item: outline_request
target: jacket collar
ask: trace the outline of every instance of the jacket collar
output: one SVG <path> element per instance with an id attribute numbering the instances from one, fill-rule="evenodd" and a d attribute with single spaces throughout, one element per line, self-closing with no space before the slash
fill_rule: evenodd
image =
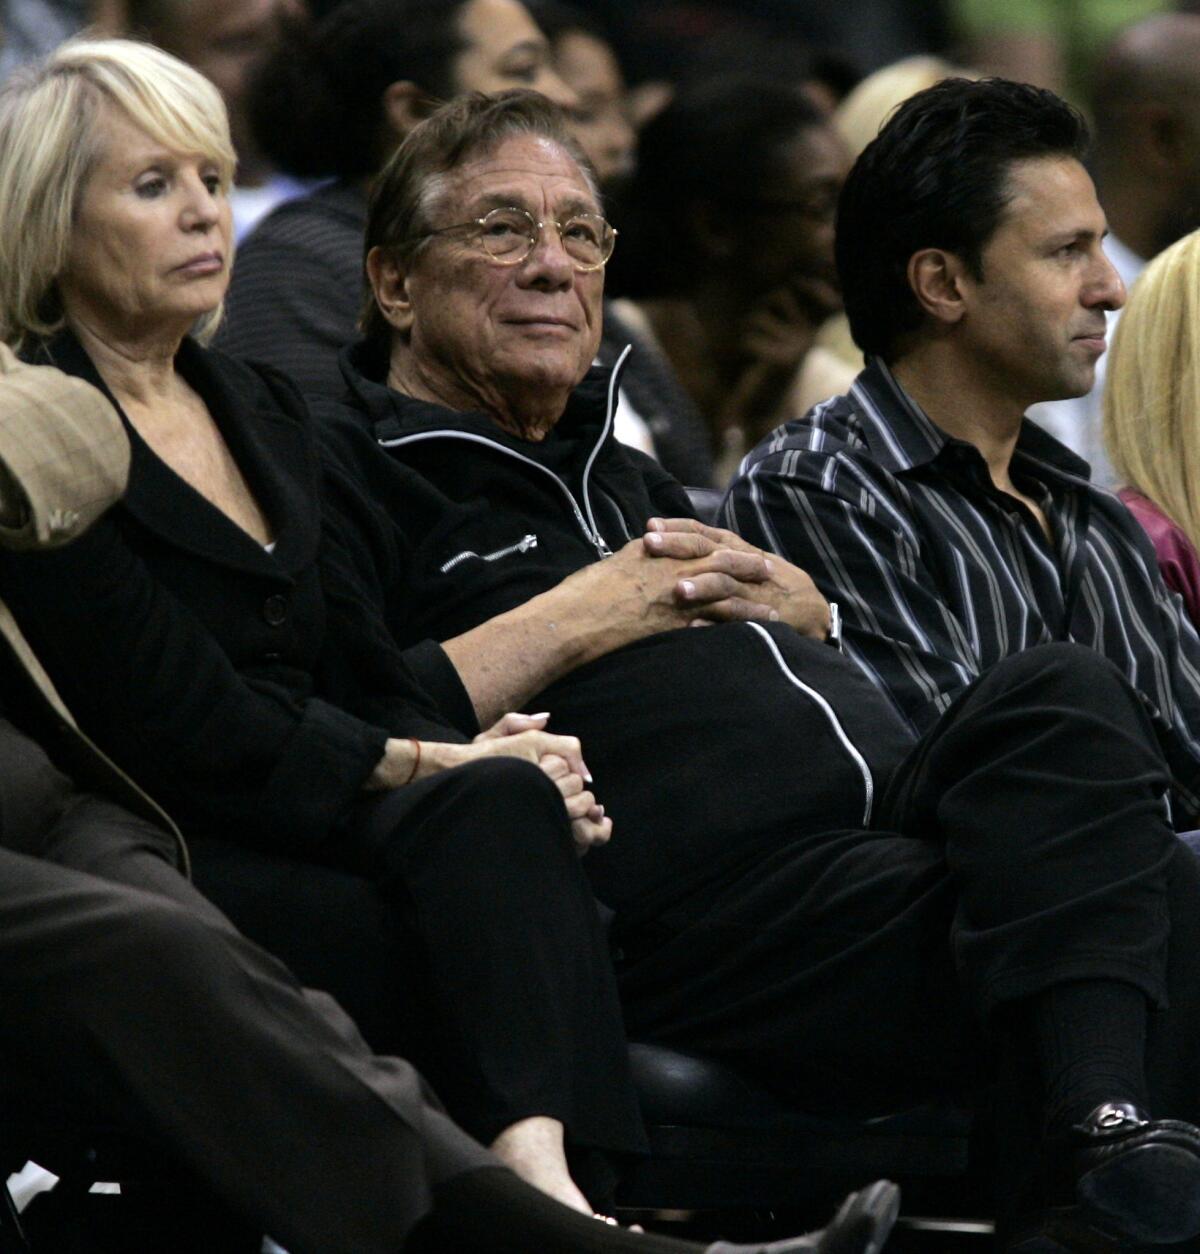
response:
<path id="1" fill-rule="evenodd" d="M 314 449 L 303 426 L 267 404 L 261 379 L 246 367 L 185 339 L 176 357 L 176 368 L 204 401 L 269 521 L 277 541 L 270 555 L 159 458 L 135 430 L 78 339 L 65 330 L 39 348 L 37 357 L 93 384 L 111 400 L 130 434 L 132 459 L 129 483 L 122 505 L 138 522 L 171 544 L 213 562 L 259 574 L 291 574 L 313 561 L 320 539 L 320 517 L 314 505 L 320 491 L 320 477 Z"/>
<path id="2" fill-rule="evenodd" d="M 350 390 L 369 417 L 372 433 L 377 442 L 390 441 L 416 434 L 444 431 L 469 432 L 528 456 L 531 444 L 502 430 L 488 415 L 480 411 L 459 411 L 431 402 L 416 399 L 387 387 L 387 356 L 362 339 L 341 352 L 341 370 Z M 614 439 L 609 420 L 610 401 L 615 399 L 620 363 L 614 368 L 593 365 L 571 395 L 555 429 L 595 442 L 604 434 L 605 442 Z"/>
<path id="3" fill-rule="evenodd" d="M 973 447 L 939 429 L 900 384 L 882 358 L 872 356 L 849 390 L 861 424 L 861 434 L 875 461 L 893 474 L 900 475 L 935 462 L 947 448 L 957 449 Z M 1031 421 L 1024 419 L 1013 456 L 1056 474 L 1087 480 L 1091 470 L 1086 462 Z"/>

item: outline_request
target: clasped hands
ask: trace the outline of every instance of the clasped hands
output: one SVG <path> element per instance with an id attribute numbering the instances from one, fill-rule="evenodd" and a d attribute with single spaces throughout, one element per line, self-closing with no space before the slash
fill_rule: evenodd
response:
<path id="1" fill-rule="evenodd" d="M 824 640 L 830 629 L 829 605 L 805 572 L 779 556 L 767 553 L 730 531 L 687 518 L 651 518 L 641 541 L 630 542 L 650 557 L 690 566 L 678 571 L 672 587 L 674 607 L 693 626 L 732 621 L 783 621 L 804 635 Z"/>
<path id="2" fill-rule="evenodd" d="M 582 854 L 595 845 L 605 844 L 612 834 L 612 822 L 590 789 L 591 776 L 583 759 L 580 742 L 575 736 L 550 734 L 545 729 L 550 715 L 508 713 L 467 744 L 423 740 L 418 747 L 411 739 L 388 739 L 384 754 L 364 787 L 372 790 L 402 786 L 445 770 L 487 757 L 514 757 L 534 764 L 555 783 L 565 805 L 577 851 Z"/>

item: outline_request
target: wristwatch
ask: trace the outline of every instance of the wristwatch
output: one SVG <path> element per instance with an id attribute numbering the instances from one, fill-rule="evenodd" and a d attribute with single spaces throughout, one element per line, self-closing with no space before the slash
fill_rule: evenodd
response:
<path id="1" fill-rule="evenodd" d="M 825 641 L 842 653 L 842 616 L 838 603 L 830 601 L 828 605 L 830 613 L 830 626 Z"/>

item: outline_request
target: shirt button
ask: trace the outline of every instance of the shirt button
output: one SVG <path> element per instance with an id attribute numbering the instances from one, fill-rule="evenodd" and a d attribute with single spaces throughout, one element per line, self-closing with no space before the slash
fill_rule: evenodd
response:
<path id="1" fill-rule="evenodd" d="M 268 597 L 263 604 L 263 616 L 268 625 L 275 627 L 281 626 L 286 620 L 288 615 L 288 605 L 287 598 L 280 594 L 275 594 Z"/>

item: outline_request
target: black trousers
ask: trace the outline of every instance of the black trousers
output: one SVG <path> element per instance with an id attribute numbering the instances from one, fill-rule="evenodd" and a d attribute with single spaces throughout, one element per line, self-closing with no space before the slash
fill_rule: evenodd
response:
<path id="1" fill-rule="evenodd" d="M 572 842 L 566 813 L 556 788 L 534 765 L 498 757 L 451 770 L 409 787 L 366 798 L 332 836 L 322 854 L 329 867 L 367 879 L 382 895 L 386 916 L 374 962 L 387 960 L 393 969 L 381 974 L 325 965 L 329 988 L 344 1005 L 375 1023 L 382 1018 L 369 1003 L 372 991 L 396 998 L 388 1016 L 386 1048 L 403 1053 L 426 1075 L 456 1121 L 485 1144 L 517 1119 L 544 1114 L 564 1122 L 583 1183 L 599 1195 L 612 1180 L 585 1152 L 633 1153 L 644 1147 L 616 984 L 598 911 Z M 247 935 L 266 945 L 308 982 L 320 977 L 307 933 L 336 934 L 346 922 L 337 916 L 341 887 L 290 863 L 286 885 L 278 881 L 280 861 L 252 850 L 253 833 L 242 833 L 240 849 L 232 842 L 192 841 L 198 883 Z M 266 887 L 273 875 L 284 898 L 304 901 L 312 914 L 281 922 Z"/>
<path id="2" fill-rule="evenodd" d="M 1081 647 L 1053 645 L 1008 659 L 975 684 L 892 771 L 870 830 L 814 830 L 798 811 L 787 839 L 677 905 L 659 920 L 625 931 L 619 981 L 631 1033 L 724 1058 L 811 1108 L 878 1113 L 921 1098 L 968 1093 L 988 1078 L 986 1038 L 998 1012 L 1058 982 L 1089 978 L 1120 980 L 1141 988 L 1153 1008 L 1148 1065 L 1151 1090 L 1163 1113 L 1194 1120 L 1200 1113 L 1200 890 L 1196 859 L 1174 836 L 1163 804 L 1169 778 L 1150 719 L 1138 697 L 1110 663 Z"/>
<path id="3" fill-rule="evenodd" d="M 298 1254 L 394 1254 L 411 1225 L 427 1211 L 435 1185 L 496 1161 L 449 1121 L 417 1072 L 404 1060 L 373 1057 L 350 1021 L 327 996 L 302 990 L 279 963 L 245 939 L 163 859 L 155 829 L 105 800 L 75 792 L 33 743 L 0 721 L 0 834 L 39 857 L 0 848 L 0 1051 L 9 1080 L 61 1095 L 85 1119 L 99 1117 L 153 1137 L 225 1199 Z"/>

